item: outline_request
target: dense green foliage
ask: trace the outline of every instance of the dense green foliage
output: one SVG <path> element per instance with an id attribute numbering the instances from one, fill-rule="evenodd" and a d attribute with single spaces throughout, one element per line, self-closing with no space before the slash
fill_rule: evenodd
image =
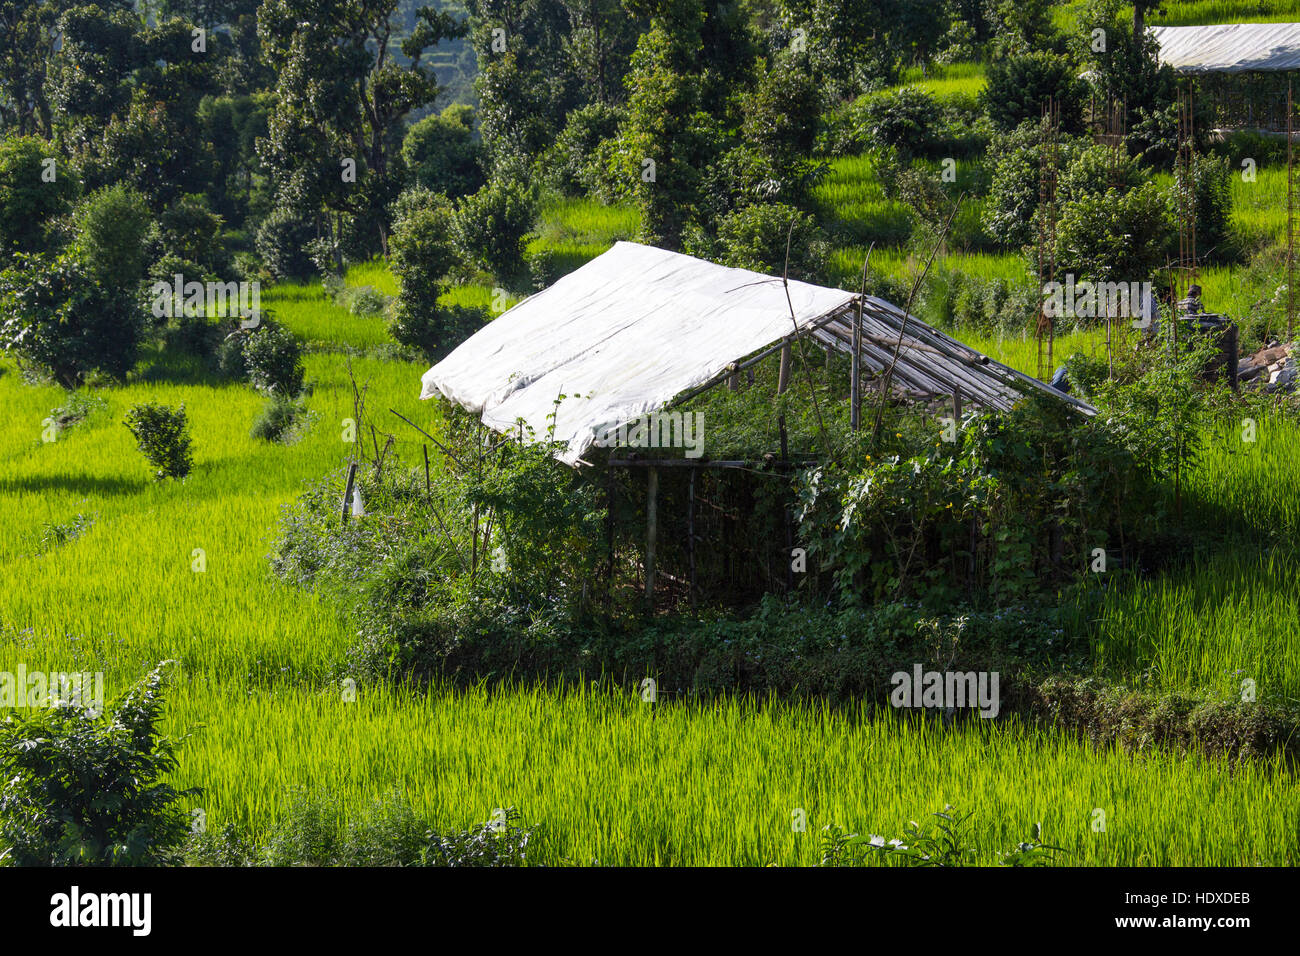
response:
<path id="1" fill-rule="evenodd" d="M 143 312 L 132 293 L 116 285 L 108 285 L 74 254 L 33 253 L 16 256 L 14 265 L 0 273 L 0 343 L 8 352 L 46 372 L 66 388 L 76 388 L 95 370 L 120 379 L 134 366 L 142 336 Z"/>
<path id="2" fill-rule="evenodd" d="M 242 360 L 249 379 L 254 388 L 266 394 L 291 401 L 302 391 L 305 373 L 301 357 L 301 348 L 292 333 L 280 326 L 268 324 L 247 335 L 242 343 Z"/>
<path id="3" fill-rule="evenodd" d="M 166 780 L 176 766 L 176 740 L 161 733 L 163 668 L 159 665 L 101 715 L 90 700 L 38 706 L 22 717 L 8 716 L 0 726 L 0 771 L 6 779 L 0 797 L 0 863 L 24 866 L 148 866 L 175 862 L 188 830 L 187 814 L 179 802 L 197 795 L 197 790 L 178 790 Z"/>
<path id="4" fill-rule="evenodd" d="M 178 409 L 151 403 L 134 405 L 127 414 L 123 422 L 136 439 L 139 450 L 156 470 L 156 479 L 187 477 L 192 466 L 191 440 L 187 432 L 187 420 L 183 403 Z"/>

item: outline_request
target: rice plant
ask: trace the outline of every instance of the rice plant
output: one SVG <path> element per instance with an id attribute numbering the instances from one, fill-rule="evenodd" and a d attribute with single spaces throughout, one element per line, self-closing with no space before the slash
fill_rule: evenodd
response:
<path id="1" fill-rule="evenodd" d="M 206 730 L 189 742 L 178 784 L 212 782 L 202 801 L 210 826 L 230 820 L 264 834 L 275 819 L 277 797 L 291 784 L 330 788 L 354 813 L 393 789 L 442 827 L 457 828 L 484 822 L 499 808 L 515 806 L 544 828 L 540 862 L 630 865 L 816 865 L 822 828 L 833 824 L 857 832 L 886 832 L 948 803 L 972 812 L 970 832 L 980 863 L 992 864 L 1040 821 L 1043 841 L 1062 848 L 1061 862 L 1076 865 L 1239 865 L 1295 863 L 1300 804 L 1283 797 L 1295 783 L 1280 765 L 1267 760 L 1230 769 L 1196 754 L 1183 757 L 1155 752 L 1137 756 L 1008 721 L 951 725 L 807 705 L 729 699 L 708 704 L 647 704 L 637 694 L 537 687 L 412 695 L 392 688 L 358 688 L 350 703 L 347 694 L 299 689 L 251 693 L 237 687 L 196 688 L 175 698 L 171 714 L 179 729 L 203 722 Z"/>

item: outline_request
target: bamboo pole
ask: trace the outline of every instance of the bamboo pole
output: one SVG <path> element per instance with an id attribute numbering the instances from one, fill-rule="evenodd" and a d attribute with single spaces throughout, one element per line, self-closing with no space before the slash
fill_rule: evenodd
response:
<path id="1" fill-rule="evenodd" d="M 647 528 L 647 540 L 645 570 L 645 594 L 648 608 L 652 613 L 654 608 L 654 593 L 657 535 L 657 510 L 658 470 L 654 467 L 650 467 L 647 474 L 647 504 L 646 508 Z"/>

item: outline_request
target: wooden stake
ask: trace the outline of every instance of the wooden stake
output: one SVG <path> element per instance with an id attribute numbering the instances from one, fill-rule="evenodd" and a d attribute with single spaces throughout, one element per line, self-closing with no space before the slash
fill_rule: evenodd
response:
<path id="1" fill-rule="evenodd" d="M 614 550 L 614 471 L 612 466 L 607 463 L 606 499 L 607 577 L 606 613 L 607 621 L 612 611 L 612 604 L 614 584 L 615 559 Z"/>
<path id="2" fill-rule="evenodd" d="M 657 537 L 657 508 L 658 468 L 650 467 L 647 474 L 647 504 L 646 508 L 647 524 L 646 571 L 645 592 L 648 609 L 653 613 L 654 607 L 654 587 Z"/>
<path id="3" fill-rule="evenodd" d="M 867 272 L 870 254 L 874 246 L 873 242 L 864 259 L 856 320 L 853 328 L 852 341 L 850 407 L 850 423 L 852 431 L 857 431 L 860 426 L 861 384 L 861 355 L 863 315 Z"/>
<path id="4" fill-rule="evenodd" d="M 688 546 L 689 568 L 689 602 L 692 609 L 695 607 L 696 595 L 695 591 L 696 585 L 695 523 L 695 485 L 697 469 L 692 468 L 690 472 L 688 499 Z"/>
<path id="5" fill-rule="evenodd" d="M 354 487 L 355 478 L 358 464 L 354 461 L 349 464 L 347 475 L 346 483 L 341 512 L 341 524 L 346 525 L 349 516 Z"/>

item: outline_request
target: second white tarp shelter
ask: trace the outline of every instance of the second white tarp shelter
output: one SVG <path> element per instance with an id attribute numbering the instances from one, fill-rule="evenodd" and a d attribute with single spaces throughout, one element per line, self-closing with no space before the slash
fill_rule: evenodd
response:
<path id="1" fill-rule="evenodd" d="M 1151 31 L 1160 49 L 1160 60 L 1182 73 L 1232 73 L 1300 70 L 1300 23 L 1251 23 L 1198 26 L 1154 27 Z"/>
<path id="2" fill-rule="evenodd" d="M 512 432 L 525 422 L 524 438 L 545 439 L 554 416 L 554 439 L 567 445 L 559 459 L 574 465 L 602 431 L 661 409 L 678 396 L 724 377 L 741 359 L 797 333 L 813 334 L 825 345 L 845 350 L 844 333 L 857 318 L 857 295 L 790 280 L 788 295 L 781 279 L 716 264 L 637 243 L 619 242 L 605 253 L 490 322 L 422 376 L 421 399 L 441 395 L 475 413 L 496 432 Z M 907 327 L 895 380 L 918 395 L 942 395 L 960 386 L 973 404 L 1007 409 L 1029 389 L 1042 389 L 1090 414 L 1091 407 L 985 357 L 879 299 L 866 298 L 864 314 L 863 368 L 879 372 L 889 361 L 900 331 Z"/>

